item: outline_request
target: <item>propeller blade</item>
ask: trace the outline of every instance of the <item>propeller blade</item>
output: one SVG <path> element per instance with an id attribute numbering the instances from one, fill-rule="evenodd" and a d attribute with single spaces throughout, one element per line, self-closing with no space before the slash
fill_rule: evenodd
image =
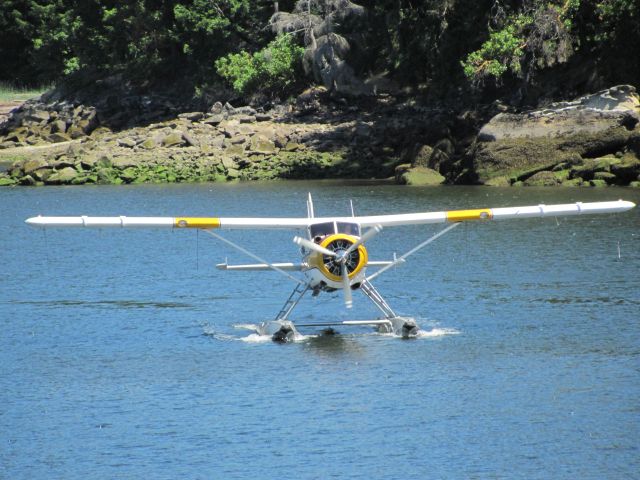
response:
<path id="1" fill-rule="evenodd" d="M 352 252 L 356 250 L 359 246 L 363 244 L 372 238 L 384 228 L 380 225 L 375 225 L 375 226 L 366 231 L 360 238 L 345 251 L 344 255 L 347 256 Z"/>
<path id="2" fill-rule="evenodd" d="M 293 242 L 300 246 L 302 246 L 309 249 L 329 256 L 336 257 L 336 253 L 321 246 L 307 239 L 297 236 L 293 238 Z"/>
<path id="3" fill-rule="evenodd" d="M 348 270 L 346 264 L 343 262 L 341 266 L 342 279 L 343 285 L 345 305 L 347 309 L 352 308 L 353 303 L 352 298 L 352 293 L 350 284 L 350 280 L 348 276 Z"/>

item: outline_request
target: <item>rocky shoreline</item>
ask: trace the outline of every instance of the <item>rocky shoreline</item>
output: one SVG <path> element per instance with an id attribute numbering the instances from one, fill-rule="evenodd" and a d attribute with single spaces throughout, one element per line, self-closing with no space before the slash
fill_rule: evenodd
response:
<path id="1" fill-rule="evenodd" d="M 50 92 L 13 110 L 0 128 L 0 162 L 10 165 L 0 176 L 0 186 L 107 184 L 339 178 L 392 179 L 399 183 L 415 185 L 449 184 L 598 186 L 617 185 L 640 187 L 640 102 L 634 86 L 618 86 L 568 102 L 552 104 L 542 109 L 519 113 L 499 104 L 473 109 L 426 108 L 411 100 L 382 96 L 351 101 L 332 99 L 324 89 L 316 88 L 303 93 L 294 103 L 262 109 L 215 103 L 207 108 L 185 112 L 163 99 L 146 99 L 141 97 L 111 96 L 101 101 L 69 100 Z"/>

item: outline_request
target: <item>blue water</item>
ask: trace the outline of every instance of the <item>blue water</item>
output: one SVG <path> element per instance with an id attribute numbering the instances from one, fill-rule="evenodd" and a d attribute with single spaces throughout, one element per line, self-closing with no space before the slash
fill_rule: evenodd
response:
<path id="1" fill-rule="evenodd" d="M 213 267 L 220 262 L 254 262 L 205 234 L 192 231 L 33 229 L 22 221 L 32 215 L 304 216 L 306 192 L 312 191 L 318 214 L 348 214 L 350 197 L 358 214 L 424 211 L 457 208 L 625 199 L 640 203 L 638 189 L 415 188 L 343 183 L 268 183 L 264 184 L 95 187 L 0 188 L 3 221 L 0 235 L 0 479 L 204 478 L 429 478 L 624 479 L 640 477 L 640 208 L 619 215 L 512 221 L 462 225 L 374 282 L 398 314 L 415 317 L 426 333 L 420 339 L 406 340 L 361 329 L 277 346 L 233 325 L 253 324 L 273 317 L 294 285 L 276 273 L 222 272 Z M 298 321 L 375 317 L 377 312 L 356 292 L 353 312 L 344 311 L 339 294 L 307 298 L 293 314 Z M 235 232 L 223 234 L 272 261 L 297 261 L 291 232 Z M 438 226 L 388 228 L 369 243 L 370 258 L 381 261 L 406 251 L 438 230 Z"/>

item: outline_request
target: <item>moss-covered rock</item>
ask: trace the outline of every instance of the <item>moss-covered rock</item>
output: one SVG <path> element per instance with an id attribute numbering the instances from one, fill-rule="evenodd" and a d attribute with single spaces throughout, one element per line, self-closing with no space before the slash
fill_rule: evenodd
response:
<path id="1" fill-rule="evenodd" d="M 424 186 L 439 185 L 445 182 L 445 178 L 434 170 L 426 167 L 417 166 L 417 167 L 402 165 L 396 168 L 396 172 L 398 183 L 413 186 Z"/>
<path id="2" fill-rule="evenodd" d="M 40 181 L 42 181 L 46 183 L 50 176 L 51 177 L 54 173 L 54 169 L 52 168 L 42 168 L 32 172 L 31 174 L 35 180 Z"/>
<path id="3" fill-rule="evenodd" d="M 484 184 L 488 186 L 501 187 L 511 186 L 513 181 L 509 178 L 505 176 L 498 176 L 490 179 Z M 518 183 L 523 184 L 521 181 Z"/>
<path id="4" fill-rule="evenodd" d="M 101 184 L 110 184 L 115 183 L 115 181 L 118 177 L 116 171 L 110 168 L 103 167 L 96 170 L 96 183 Z"/>
<path id="5" fill-rule="evenodd" d="M 596 172 L 594 175 L 594 180 L 604 180 L 608 185 L 612 185 L 617 183 L 617 179 L 616 175 L 610 172 L 604 171 L 600 172 Z"/>
<path id="6" fill-rule="evenodd" d="M 43 159 L 32 159 L 34 160 L 29 160 L 25 162 L 22 166 L 22 170 L 25 175 L 29 175 L 39 169 L 48 167 L 48 162 Z"/>
<path id="7" fill-rule="evenodd" d="M 9 177 L 4 174 L 0 174 L 0 186 L 12 186 L 17 184 L 18 183 L 16 179 Z"/>
<path id="8" fill-rule="evenodd" d="M 573 179 L 568 179 L 563 181 L 561 185 L 565 187 L 578 187 L 583 185 L 583 180 L 579 178 L 575 178 Z"/>
<path id="9" fill-rule="evenodd" d="M 33 177 L 29 175 L 26 175 L 22 177 L 18 181 L 20 185 L 32 186 L 36 185 L 36 181 Z"/>
<path id="10" fill-rule="evenodd" d="M 551 171 L 543 171 L 535 174 L 530 177 L 524 181 L 524 186 L 555 186 L 560 184 L 561 182 L 555 173 Z"/>
<path id="11" fill-rule="evenodd" d="M 618 179 L 620 184 L 625 185 L 637 180 L 640 180 L 640 159 L 630 152 L 622 157 L 619 162 L 611 166 L 611 171 Z"/>
<path id="12" fill-rule="evenodd" d="M 120 172 L 119 177 L 126 183 L 130 183 L 134 181 L 138 178 L 138 170 L 132 167 L 129 167 Z"/>
<path id="13" fill-rule="evenodd" d="M 619 86 L 571 101 L 551 105 L 545 109 L 517 114 L 500 113 L 483 126 L 479 133 L 466 165 L 472 164 L 471 170 L 478 182 L 485 183 L 495 176 L 507 176 L 524 181 L 523 172 L 551 170 L 556 167 L 560 170 L 567 170 L 569 166 L 561 164 L 568 162 L 574 166 L 572 177 L 590 181 L 596 172 L 608 171 L 614 162 L 608 160 L 597 162 L 588 160 L 576 162 L 575 157 L 586 159 L 602 157 L 606 158 L 635 145 L 635 137 L 640 138 L 634 130 L 639 121 L 640 105 L 634 86 Z M 598 163 L 608 164 L 603 166 Z"/>
<path id="14" fill-rule="evenodd" d="M 71 183 L 78 175 L 78 171 L 71 167 L 66 167 L 61 170 L 55 172 L 51 175 L 45 180 L 45 184 L 54 185 L 64 184 Z"/>
<path id="15" fill-rule="evenodd" d="M 596 179 L 594 179 L 589 181 L 589 185 L 593 187 L 605 187 L 607 186 L 607 182 L 604 180 Z"/>
<path id="16" fill-rule="evenodd" d="M 108 155 L 104 154 L 98 157 L 95 162 L 94 167 L 95 168 L 100 169 L 102 168 L 109 169 L 112 167 L 112 163 L 111 159 Z"/>
<path id="17" fill-rule="evenodd" d="M 70 136 L 66 134 L 61 132 L 56 132 L 58 133 L 53 133 L 48 136 L 47 140 L 52 143 L 56 143 L 67 142 L 72 140 Z"/>
<path id="18" fill-rule="evenodd" d="M 611 155 L 603 157 L 591 159 L 585 159 L 582 164 L 573 166 L 570 173 L 571 178 L 579 177 L 580 178 L 587 181 L 595 178 L 596 173 L 610 172 L 613 165 L 620 163 L 620 161 L 616 156 Z"/>
<path id="19" fill-rule="evenodd" d="M 177 130 L 172 132 L 165 136 L 162 140 L 162 146 L 167 147 L 181 146 L 185 144 L 185 140 L 184 140 L 182 132 Z"/>
<path id="20" fill-rule="evenodd" d="M 157 143 L 156 139 L 151 137 L 152 138 L 148 138 L 141 143 L 140 147 L 147 150 L 151 150 L 157 147 Z"/>
<path id="21" fill-rule="evenodd" d="M 82 185 L 88 182 L 89 176 L 87 175 L 79 175 L 77 176 L 71 180 L 70 184 L 75 185 Z"/>

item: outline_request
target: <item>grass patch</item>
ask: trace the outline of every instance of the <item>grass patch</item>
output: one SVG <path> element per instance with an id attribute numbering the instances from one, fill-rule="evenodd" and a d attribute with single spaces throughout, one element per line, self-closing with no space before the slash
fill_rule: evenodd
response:
<path id="1" fill-rule="evenodd" d="M 25 101 L 40 95 L 48 90 L 52 89 L 54 85 L 47 85 L 34 88 L 15 86 L 4 82 L 0 82 L 0 102 L 4 102 Z"/>

